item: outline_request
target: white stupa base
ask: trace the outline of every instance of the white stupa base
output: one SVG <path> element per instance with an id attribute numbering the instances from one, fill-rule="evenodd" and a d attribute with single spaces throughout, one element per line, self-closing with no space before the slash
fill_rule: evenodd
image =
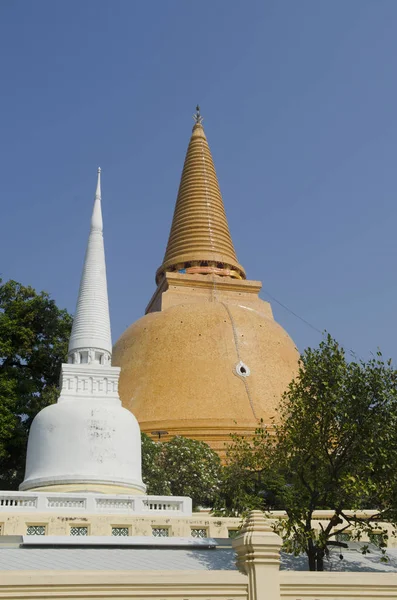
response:
<path id="1" fill-rule="evenodd" d="M 85 478 L 81 478 L 74 476 L 63 476 L 51 479 L 45 478 L 29 479 L 24 481 L 20 486 L 21 491 L 73 493 L 84 493 L 86 492 L 93 493 L 141 495 L 146 493 L 146 487 L 141 481 L 125 480 L 103 480 Z"/>
<path id="2" fill-rule="evenodd" d="M 42 491 L 16 492 L 0 491 L 0 513 L 9 512 L 17 513 L 21 512 L 40 513 L 62 513 L 117 514 L 132 514 L 142 516 L 160 515 L 167 516 L 192 516 L 192 500 L 187 497 L 165 496 L 155 496 L 97 493 L 62 493 L 51 491 Z"/>
<path id="3" fill-rule="evenodd" d="M 56 491 L 91 491 L 117 493 L 145 493 L 146 488 L 142 480 L 141 467 L 141 438 L 139 425 L 133 414 L 122 406 L 118 398 L 96 398 L 93 390 L 89 387 L 90 395 L 86 398 L 80 397 L 65 399 L 63 387 L 68 386 L 68 378 L 75 368 L 81 378 L 80 365 L 62 365 L 63 379 L 62 393 L 57 403 L 48 406 L 39 412 L 34 419 L 30 429 L 27 451 L 25 478 L 19 489 L 23 491 L 56 486 Z M 113 389 L 106 377 L 102 378 L 97 374 L 98 381 L 102 381 L 102 387 Z M 118 378 L 119 368 L 110 367 L 105 370 L 105 374 L 112 371 Z"/>

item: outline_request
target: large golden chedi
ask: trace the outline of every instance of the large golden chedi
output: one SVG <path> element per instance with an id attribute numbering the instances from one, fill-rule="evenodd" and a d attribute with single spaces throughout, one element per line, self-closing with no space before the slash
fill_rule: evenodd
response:
<path id="1" fill-rule="evenodd" d="M 258 298 L 261 282 L 245 280 L 245 270 L 238 263 L 231 238 L 212 158 L 198 112 L 185 160 L 167 248 L 163 262 L 156 275 L 157 289 L 146 310 L 146 315 L 128 328 L 116 343 L 113 352 L 113 364 L 121 367 L 119 390 L 123 405 L 134 413 L 144 433 L 163 432 L 165 439 L 177 435 L 203 440 L 220 452 L 230 439 L 230 432 L 253 432 L 261 418 L 267 425 L 271 423 L 281 396 L 296 372 L 298 354 L 291 337 L 274 321 L 270 304 Z"/>

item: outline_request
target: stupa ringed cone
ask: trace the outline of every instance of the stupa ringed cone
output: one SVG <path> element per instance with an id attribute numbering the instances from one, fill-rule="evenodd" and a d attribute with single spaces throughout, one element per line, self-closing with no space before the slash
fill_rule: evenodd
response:
<path id="1" fill-rule="evenodd" d="M 215 169 L 208 143 L 201 122 L 195 122 L 185 159 L 168 242 L 163 262 L 156 274 L 156 282 L 158 284 L 166 271 L 182 271 L 187 268 L 201 267 L 200 272 L 208 266 L 209 271 L 239 279 L 246 279 L 245 270 L 238 262 L 231 237 Z"/>

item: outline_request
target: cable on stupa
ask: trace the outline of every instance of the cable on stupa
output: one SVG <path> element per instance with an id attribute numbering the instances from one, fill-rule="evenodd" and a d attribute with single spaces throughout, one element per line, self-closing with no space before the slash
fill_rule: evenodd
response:
<path id="1" fill-rule="evenodd" d="M 238 360 L 238 364 L 243 364 L 240 353 L 239 342 L 236 328 L 233 316 L 231 313 L 229 306 L 225 303 L 221 302 L 227 313 L 232 327 L 233 336 Z M 246 392 L 253 415 L 256 420 L 259 421 L 259 418 L 256 413 L 253 400 L 250 391 L 247 379 L 246 377 L 240 377 L 244 384 Z"/>
<path id="2" fill-rule="evenodd" d="M 215 248 L 212 227 L 211 218 L 210 203 L 208 185 L 208 180 L 203 140 L 201 138 L 201 153 L 203 169 L 205 194 L 208 222 L 209 236 L 211 248 L 215 256 Z M 227 313 L 232 327 L 233 337 L 238 360 L 238 364 L 243 364 L 241 359 L 238 336 L 233 316 L 229 308 L 226 303 L 221 302 Z M 212 300 L 216 302 L 218 300 L 217 293 L 216 278 L 222 274 L 226 274 L 226 272 L 223 273 L 219 272 L 220 270 L 211 269 L 212 281 Z M 256 413 L 252 397 L 249 388 L 248 382 L 246 377 L 241 377 L 246 391 L 247 397 L 254 417 L 257 421 L 259 419 Z M 202 126 L 203 118 L 200 112 L 200 106 L 196 105 L 196 112 L 193 116 L 196 125 Z M 200 268 L 196 268 L 195 272 L 200 274 Z M 209 272 L 208 266 L 205 272 Z M 190 270 L 186 269 L 188 273 Z"/>

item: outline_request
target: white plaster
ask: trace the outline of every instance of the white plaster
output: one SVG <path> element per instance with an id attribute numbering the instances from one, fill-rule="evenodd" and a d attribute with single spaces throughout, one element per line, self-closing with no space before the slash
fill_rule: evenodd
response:
<path id="1" fill-rule="evenodd" d="M 95 350 L 109 363 L 112 348 L 107 286 L 101 203 L 100 169 L 98 169 L 98 179 L 89 237 L 79 291 L 77 303 L 69 346 L 69 362 L 78 363 L 95 362 Z"/>
<path id="2" fill-rule="evenodd" d="M 118 383 L 120 371 L 119 367 L 104 366 L 84 364 L 63 364 L 61 375 L 61 393 L 58 402 L 63 402 L 72 399 L 78 399 L 82 400 L 95 398 L 97 400 L 108 400 L 121 405 L 118 393 Z"/>
<path id="3" fill-rule="evenodd" d="M 30 429 L 27 454 L 25 478 L 19 489 L 26 490 L 44 486 L 66 484 L 99 484 L 118 485 L 138 490 L 145 491 L 141 475 L 141 446 L 139 425 L 133 414 L 126 409 L 121 407 L 118 399 L 103 400 L 93 397 L 84 399 L 67 399 L 45 408 L 35 418 Z"/>
<path id="4" fill-rule="evenodd" d="M 141 441 L 139 424 L 133 414 L 122 406 L 118 393 L 118 383 L 120 368 L 110 366 L 111 350 L 110 322 L 108 304 L 101 207 L 100 174 L 99 169 L 96 195 L 91 222 L 91 228 L 69 348 L 69 364 L 62 364 L 61 393 L 57 403 L 44 408 L 35 418 L 30 429 L 27 452 L 25 478 L 19 490 L 26 490 L 55 485 L 76 485 L 76 491 L 81 490 L 82 485 L 98 486 L 98 492 L 103 485 L 118 486 L 144 493 L 146 487 L 141 478 Z"/>

